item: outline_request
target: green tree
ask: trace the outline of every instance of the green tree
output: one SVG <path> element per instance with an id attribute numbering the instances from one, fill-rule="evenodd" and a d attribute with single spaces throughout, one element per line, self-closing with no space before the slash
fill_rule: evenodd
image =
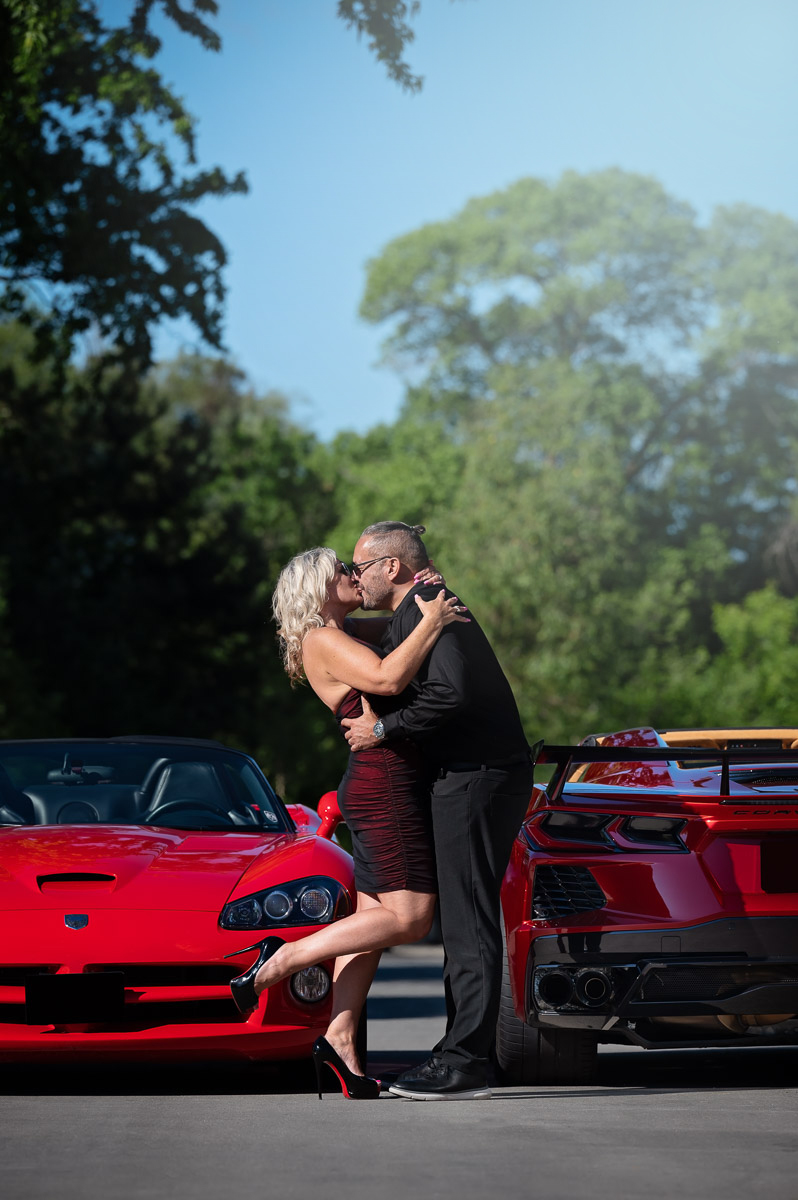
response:
<path id="1" fill-rule="evenodd" d="M 2 310 L 35 322 L 40 332 L 70 338 L 92 327 L 145 363 L 150 359 L 152 326 L 164 317 L 189 317 L 208 344 L 220 346 L 224 291 L 222 272 L 227 256 L 219 240 L 192 211 L 200 199 L 246 191 L 243 175 L 228 178 L 219 168 L 191 171 L 176 165 L 172 147 L 178 147 L 190 169 L 196 162 L 193 118 L 150 64 L 161 45 L 149 27 L 153 9 L 160 8 L 182 31 L 218 51 L 220 40 L 203 18 L 218 11 L 214 0 L 137 0 L 128 24 L 110 29 L 102 23 L 95 0 L 0 0 L 0 277 Z"/>
<path id="2" fill-rule="evenodd" d="M 210 347 L 221 347 L 226 250 L 194 210 L 202 199 L 247 191 L 242 172 L 230 178 L 218 167 L 196 171 L 195 120 L 152 65 L 162 44 L 151 28 L 153 12 L 162 11 L 182 33 L 197 38 L 208 51 L 220 51 L 222 41 L 207 20 L 218 14 L 218 0 L 130 0 L 127 21 L 111 27 L 102 21 L 97 0 L 0 0 L 0 312 L 34 323 L 42 341 L 62 336 L 68 342 L 91 328 L 147 365 L 151 357 L 151 328 L 164 318 L 188 317 Z M 389 76 L 409 92 L 423 85 L 401 56 L 415 35 L 410 22 L 420 9 L 419 0 L 338 0 L 337 14 L 385 65 Z"/>
<path id="3" fill-rule="evenodd" d="M 402 57 L 405 46 L 414 40 L 415 33 L 405 18 L 416 16 L 420 9 L 420 0 L 338 0 L 338 16 L 351 28 L 356 30 L 358 37 L 366 35 L 369 48 L 381 62 L 385 64 L 388 75 L 404 89 L 413 92 L 421 90 L 423 79 L 414 75 Z"/>
<path id="4" fill-rule="evenodd" d="M 394 425 L 379 425 L 362 435 L 350 432 L 339 433 L 329 444 L 316 447 L 313 463 L 334 501 L 330 516 L 324 526 L 323 539 L 343 557 L 349 556 L 364 527 L 377 520 L 397 519 L 426 524 L 438 509 L 449 505 L 458 491 L 465 458 L 463 448 L 446 439 L 430 438 L 428 425 L 419 422 L 401 421 Z"/>
<path id="5" fill-rule="evenodd" d="M 740 604 L 717 604 L 713 610 L 713 626 L 719 646 L 713 654 L 703 645 L 672 656 L 662 665 L 657 675 L 646 673 L 644 688 L 648 693 L 648 710 L 660 714 L 663 723 L 713 726 L 778 725 L 793 726 L 796 722 L 795 680 L 798 669 L 798 597 L 783 597 L 773 584 L 749 593 Z"/>
<path id="6" fill-rule="evenodd" d="M 355 29 L 358 37 L 366 36 L 369 48 L 380 62 L 384 63 L 389 77 L 408 92 L 419 92 L 423 85 L 423 78 L 412 73 L 408 64 L 402 57 L 405 49 L 416 37 L 410 21 L 417 16 L 421 8 L 420 0 L 338 0 L 337 14 L 349 27 Z"/>
<path id="7" fill-rule="evenodd" d="M 552 186 L 532 178 L 470 203 L 456 217 L 398 238 L 370 265 L 362 312 L 367 319 L 388 324 L 384 359 L 403 371 L 411 384 L 400 421 L 427 427 L 429 438 L 446 439 L 464 455 L 458 488 L 436 512 L 428 541 L 452 581 L 487 625 L 516 688 L 529 732 L 564 737 L 652 718 L 650 683 L 691 650 L 719 648 L 712 607 L 719 600 L 736 603 L 764 581 L 793 518 L 798 426 L 798 226 L 782 217 L 742 207 L 719 211 L 707 230 L 654 180 L 613 170 L 582 177 L 570 171 Z M 661 693 L 654 711 L 668 721 L 679 720 Z"/>
<path id="8" fill-rule="evenodd" d="M 332 514 L 331 499 L 310 466 L 315 439 L 288 422 L 276 398 L 260 399 L 232 369 L 214 359 L 180 360 L 141 383 L 133 372 L 105 358 L 78 371 L 45 361 L 30 367 L 30 331 L 6 326 L 0 338 L 0 508 L 18 519 L 5 521 L 0 539 L 0 682 L 6 736 L 40 736 L 46 732 L 82 735 L 147 732 L 217 737 L 256 753 L 275 779 L 291 782 L 292 794 L 311 800 L 338 778 L 345 754 L 317 701 L 306 692 L 292 694 L 282 670 L 270 610 L 270 596 L 279 569 L 293 553 L 317 540 L 317 531 Z M 296 754 L 295 729 L 302 728 L 313 755 Z"/>

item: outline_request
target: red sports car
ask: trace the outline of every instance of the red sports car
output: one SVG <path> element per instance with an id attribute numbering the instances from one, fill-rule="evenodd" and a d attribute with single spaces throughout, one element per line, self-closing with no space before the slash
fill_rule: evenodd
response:
<path id="1" fill-rule="evenodd" d="M 535 787 L 527 816 L 515 844 L 501 894 L 507 941 L 506 975 L 497 1034 L 497 1057 L 507 1083 L 587 1083 L 594 1075 L 598 1043 L 624 1043 L 647 1048 L 798 1042 L 798 728 L 669 730 L 639 729 L 589 737 L 577 747 L 544 747 L 538 761 L 558 764 L 548 787 Z"/>
<path id="2" fill-rule="evenodd" d="M 319 814 L 299 805 L 283 805 L 252 758 L 211 741 L 122 736 L 105 740 L 0 741 L 0 1060 L 31 1058 L 304 1058 L 328 1021 L 331 1002 L 330 970 L 324 965 L 300 972 L 265 994 L 248 1020 L 237 1011 L 227 984 L 254 960 L 255 953 L 241 951 L 273 932 L 291 941 L 351 912 L 355 899 L 351 858 L 330 838 L 340 816 L 333 793 L 323 798 Z"/>

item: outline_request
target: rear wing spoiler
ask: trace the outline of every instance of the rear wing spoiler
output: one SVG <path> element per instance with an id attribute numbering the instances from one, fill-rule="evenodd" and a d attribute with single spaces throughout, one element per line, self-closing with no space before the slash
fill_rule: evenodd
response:
<path id="1" fill-rule="evenodd" d="M 670 762 L 687 759 L 696 764 L 705 762 L 709 765 L 721 764 L 719 796 L 730 797 L 729 767 L 731 762 L 750 764 L 763 763 L 798 763 L 798 749 L 779 749 L 748 748 L 722 749 L 683 746 L 659 747 L 636 746 L 617 747 L 593 745 L 549 745 L 541 741 L 529 748 L 533 764 L 556 764 L 556 769 L 547 789 L 549 804 L 559 804 L 564 785 L 573 766 L 582 763 L 633 763 Z"/>

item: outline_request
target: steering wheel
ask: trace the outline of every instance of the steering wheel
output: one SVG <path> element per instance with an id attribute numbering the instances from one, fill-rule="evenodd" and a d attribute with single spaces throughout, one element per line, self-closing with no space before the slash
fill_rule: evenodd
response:
<path id="1" fill-rule="evenodd" d="M 167 802 L 159 806 L 150 812 L 144 814 L 142 823 L 147 824 L 152 823 L 154 819 L 167 813 L 182 810 L 202 810 L 211 812 L 224 817 L 227 822 L 232 824 L 228 810 L 206 801 L 185 798 Z"/>

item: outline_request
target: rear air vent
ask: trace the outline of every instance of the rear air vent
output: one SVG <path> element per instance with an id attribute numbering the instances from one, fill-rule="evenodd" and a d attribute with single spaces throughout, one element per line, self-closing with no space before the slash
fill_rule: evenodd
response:
<path id="1" fill-rule="evenodd" d="M 532 903 L 533 915 L 540 920 L 595 910 L 605 906 L 606 898 L 591 872 L 586 868 L 558 866 L 539 866 L 535 872 L 535 883 Z"/>
<path id="2" fill-rule="evenodd" d="M 795 791 L 798 787 L 798 770 L 774 770 L 766 771 L 747 772 L 735 771 L 730 772 L 730 779 L 734 782 L 753 789 Z"/>

